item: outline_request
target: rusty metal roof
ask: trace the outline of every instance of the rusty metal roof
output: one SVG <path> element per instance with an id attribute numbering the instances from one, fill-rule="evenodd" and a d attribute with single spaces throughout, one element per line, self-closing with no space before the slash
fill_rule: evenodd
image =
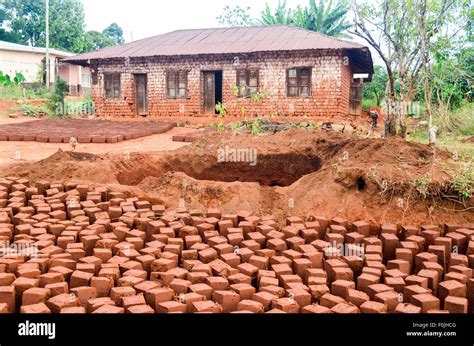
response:
<path id="1" fill-rule="evenodd" d="M 247 53 L 283 51 L 331 49 L 339 50 L 344 49 L 365 51 L 366 59 L 372 66 L 372 61 L 369 50 L 364 45 L 324 35 L 319 33 L 288 25 L 277 25 L 275 26 L 262 26 L 202 29 L 179 30 L 117 46 L 105 48 L 94 52 L 80 54 L 62 60 L 74 63 L 84 63 L 89 60 L 100 59 L 135 57 L 170 56 Z"/>

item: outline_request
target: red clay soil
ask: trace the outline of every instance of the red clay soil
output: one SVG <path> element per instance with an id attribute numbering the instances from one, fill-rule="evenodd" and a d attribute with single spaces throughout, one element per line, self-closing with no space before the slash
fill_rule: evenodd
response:
<path id="1" fill-rule="evenodd" d="M 449 184 L 451 177 L 443 168 L 441 163 L 449 162 L 451 155 L 441 150 L 434 150 L 425 145 L 408 142 L 396 137 L 384 140 L 366 139 L 335 132 L 293 129 L 289 131 L 256 137 L 248 135 L 219 134 L 201 139 L 193 144 L 171 152 L 153 154 L 131 154 L 130 159 L 126 161 L 122 155 L 97 155 L 60 152 L 41 162 L 20 164 L 3 170 L 2 175 L 18 176 L 34 180 L 44 179 L 68 182 L 90 183 L 94 186 L 108 186 L 129 196 L 136 196 L 174 208 L 183 204 L 190 209 L 218 208 L 225 213 L 237 210 L 251 210 L 261 215 L 273 213 L 281 222 L 287 214 L 305 217 L 311 214 L 333 217 L 340 216 L 351 221 L 364 220 L 374 223 L 392 222 L 401 225 L 413 224 L 474 223 L 473 200 L 462 203 L 441 197 L 445 195 L 455 196 Z M 253 166 L 246 162 L 218 162 L 218 149 L 257 149 L 257 164 Z M 415 189 L 416 182 L 425 182 L 422 189 Z"/>

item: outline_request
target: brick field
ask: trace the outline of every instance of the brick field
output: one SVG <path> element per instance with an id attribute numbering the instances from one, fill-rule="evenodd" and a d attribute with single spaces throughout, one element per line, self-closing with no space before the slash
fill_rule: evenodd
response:
<path id="1" fill-rule="evenodd" d="M 229 313 L 236 312 L 259 313 L 461 313 L 474 312 L 474 225 L 449 224 L 420 226 L 387 224 L 375 225 L 360 221 L 352 222 L 336 216 L 329 218 L 313 215 L 305 219 L 297 216 L 288 216 L 282 225 L 271 215 L 259 215 L 258 210 L 225 214 L 217 209 L 194 211 L 181 208 L 173 210 L 100 187 L 94 189 L 84 184 L 40 181 L 32 182 L 22 178 L 0 178 L 0 240 L 3 245 L 0 260 L 0 313 Z"/>
<path id="2" fill-rule="evenodd" d="M 42 120 L 11 124 L 0 125 L 0 141 L 32 141 L 48 143 L 69 143 L 71 137 L 76 138 L 79 143 L 114 143 L 144 137 L 169 131 L 176 126 L 176 123 L 170 122 L 156 122 L 152 121 L 146 122 L 114 122 L 102 120 L 80 119 L 69 119 L 65 120 Z"/>

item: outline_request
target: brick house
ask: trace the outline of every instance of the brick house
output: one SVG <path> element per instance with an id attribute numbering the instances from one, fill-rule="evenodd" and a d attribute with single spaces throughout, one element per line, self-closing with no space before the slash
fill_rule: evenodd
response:
<path id="1" fill-rule="evenodd" d="M 373 63 L 369 49 L 362 45 L 291 26 L 280 25 L 276 26 L 182 30 L 63 59 L 67 62 L 90 67 L 92 72 L 92 92 L 98 116 L 205 116 L 216 113 L 216 104 L 224 104 L 227 115 L 234 116 L 270 115 L 309 116 L 358 115 L 361 111 L 361 86 L 364 80 L 370 80 L 373 73 Z"/>

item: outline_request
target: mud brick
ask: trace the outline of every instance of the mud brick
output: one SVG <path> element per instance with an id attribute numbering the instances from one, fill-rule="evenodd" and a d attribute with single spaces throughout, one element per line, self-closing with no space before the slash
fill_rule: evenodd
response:
<path id="1" fill-rule="evenodd" d="M 242 264 L 243 263 L 248 262 L 248 261 L 255 253 L 254 251 L 248 248 L 239 248 L 237 254 L 240 256 Z"/>
<path id="2" fill-rule="evenodd" d="M 295 300 L 288 298 L 280 298 L 272 300 L 272 306 L 271 304 L 272 309 L 277 309 L 282 311 L 286 313 L 299 313 L 300 308 L 298 304 L 297 304 Z"/>
<path id="3" fill-rule="evenodd" d="M 227 234 L 228 243 L 231 244 L 233 246 L 237 246 L 241 244 L 244 239 L 243 233 L 231 233 Z"/>
<path id="4" fill-rule="evenodd" d="M 371 274 L 363 273 L 358 277 L 357 282 L 357 289 L 364 292 L 368 293 L 368 287 L 372 285 L 377 284 L 380 282 L 380 277 Z"/>
<path id="5" fill-rule="evenodd" d="M 279 279 L 281 275 L 292 274 L 293 274 L 292 268 L 287 264 L 285 263 L 281 264 L 273 264 L 271 267 L 272 269 L 276 274 Z"/>
<path id="6" fill-rule="evenodd" d="M 345 235 L 344 240 L 347 243 L 353 244 L 356 243 L 362 243 L 363 238 L 364 240 L 364 235 L 361 234 L 356 232 L 350 232 Z"/>
<path id="7" fill-rule="evenodd" d="M 444 309 L 448 311 L 451 313 L 459 314 L 460 313 L 467 313 L 468 311 L 468 300 L 465 298 L 450 296 L 446 297 L 446 298 L 444 302 Z"/>
<path id="8" fill-rule="evenodd" d="M 389 291 L 394 292 L 394 289 L 391 287 L 387 285 L 383 284 L 372 284 L 367 287 L 367 293 L 371 299 L 371 300 L 375 300 L 374 299 L 377 294 Z"/>
<path id="9" fill-rule="evenodd" d="M 438 263 L 443 267 L 447 266 L 446 265 L 446 247 L 442 245 L 430 245 L 428 248 L 428 252 L 432 253 L 436 255 L 438 259 Z"/>
<path id="10" fill-rule="evenodd" d="M 16 278 L 14 274 L 12 273 L 0 273 L 0 286 L 6 286 L 10 285 L 14 282 Z"/>
<path id="11" fill-rule="evenodd" d="M 189 287 L 189 291 L 193 293 L 197 293 L 198 294 L 206 297 L 206 299 L 211 299 L 213 288 L 208 285 L 203 283 L 198 283 L 200 284 L 194 284 L 190 286 Z"/>
<path id="12" fill-rule="evenodd" d="M 352 224 L 352 231 L 355 232 L 356 232 L 366 237 L 370 236 L 370 224 L 364 221 L 357 221 Z"/>
<path id="13" fill-rule="evenodd" d="M 6 304 L 8 309 L 9 314 L 10 313 L 15 313 L 16 297 L 15 291 L 15 287 L 13 286 L 0 286 L 0 304 Z"/>
<path id="14" fill-rule="evenodd" d="M 92 312 L 94 314 L 121 314 L 125 313 L 125 309 L 124 308 L 110 305 L 103 305 L 101 306 Z"/>
<path id="15" fill-rule="evenodd" d="M 60 313 L 63 314 L 84 314 L 86 313 L 86 309 L 83 307 L 68 307 L 70 308 L 66 308 L 62 309 Z"/>
<path id="16" fill-rule="evenodd" d="M 207 279 L 206 277 L 205 283 L 209 285 L 214 291 L 227 290 L 229 287 L 229 283 L 227 279 L 223 277 L 208 277 Z"/>
<path id="17" fill-rule="evenodd" d="M 259 288 L 267 286 L 278 286 L 279 284 L 279 282 L 277 278 L 267 277 L 262 277 L 258 280 L 259 284 Z"/>
<path id="18" fill-rule="evenodd" d="M 464 265 L 455 265 L 449 267 L 449 272 L 458 273 L 466 276 L 468 279 L 472 278 L 473 274 L 473 269 L 470 268 Z"/>
<path id="19" fill-rule="evenodd" d="M 51 293 L 51 296 L 55 296 L 61 294 L 67 293 L 69 292 L 68 283 L 66 282 L 60 282 L 56 283 L 48 284 L 43 288 L 49 289 Z"/>
<path id="20" fill-rule="evenodd" d="M 445 275 L 445 280 L 455 280 L 463 284 L 467 284 L 467 283 L 469 279 L 466 275 L 454 272 L 450 272 Z"/>
<path id="21" fill-rule="evenodd" d="M 357 307 L 352 304 L 344 302 L 342 303 L 340 303 L 333 307 L 331 309 L 332 312 L 338 314 L 356 314 L 360 313 L 360 311 Z"/>
<path id="22" fill-rule="evenodd" d="M 343 298 L 345 298 L 349 289 L 355 289 L 355 284 L 353 281 L 341 280 L 335 280 L 331 285 L 331 293 L 334 295 L 339 296 Z"/>
<path id="23" fill-rule="evenodd" d="M 114 282 L 112 278 L 104 277 L 93 277 L 90 279 L 90 283 L 91 287 L 95 288 L 98 297 L 105 297 L 109 295 L 110 291 L 114 286 Z"/>
<path id="24" fill-rule="evenodd" d="M 249 284 L 243 283 L 239 283 L 235 284 L 232 284 L 228 287 L 233 291 L 240 295 L 241 300 L 247 299 L 251 299 L 252 295 L 256 292 L 255 288 Z"/>
<path id="25" fill-rule="evenodd" d="M 227 278 L 230 285 L 243 283 L 248 284 L 250 285 L 252 282 L 252 278 L 249 276 L 242 273 L 239 273 L 228 276 Z"/>
<path id="26" fill-rule="evenodd" d="M 467 250 L 468 240 L 467 236 L 457 232 L 450 232 L 446 234 L 445 233 L 445 237 L 450 238 L 452 241 L 452 252 L 463 254 L 465 254 Z"/>
<path id="27" fill-rule="evenodd" d="M 254 255 L 249 258 L 248 263 L 253 266 L 257 268 L 262 270 L 266 270 L 268 268 L 269 260 L 268 258 L 260 256 Z"/>
<path id="28" fill-rule="evenodd" d="M 142 294 L 137 294 L 139 295 L 135 295 L 122 297 L 121 306 L 126 309 L 132 306 L 141 305 L 146 305 L 144 295 Z"/>
<path id="29" fill-rule="evenodd" d="M 405 239 L 410 236 L 415 235 L 419 235 L 421 231 L 420 228 L 417 227 L 412 225 L 401 226 L 401 238 L 404 239 Z"/>
<path id="30" fill-rule="evenodd" d="M 459 282 L 455 280 L 448 280 L 440 283 L 438 287 L 439 291 L 438 295 L 440 299 L 440 300 L 442 304 L 447 296 L 460 297 L 465 298 L 466 296 L 466 285 L 462 284 Z"/>
<path id="31" fill-rule="evenodd" d="M 222 313 L 222 308 L 214 302 L 212 301 L 198 301 L 191 304 L 191 312 L 194 313 Z"/>
<path id="32" fill-rule="evenodd" d="M 172 280 L 169 286 L 178 294 L 183 293 L 183 294 L 188 292 L 189 288 L 190 287 L 192 283 L 190 281 L 176 278 Z"/>
<path id="33" fill-rule="evenodd" d="M 311 262 L 311 266 L 314 268 L 322 268 L 323 266 L 323 258 L 324 254 L 321 252 L 313 251 L 311 252 L 305 252 L 302 254 L 302 258 L 309 260 Z"/>
<path id="34" fill-rule="evenodd" d="M 156 306 L 156 313 L 186 313 L 187 311 L 187 305 L 176 301 L 168 301 L 166 302 L 158 303 Z"/>
<path id="35" fill-rule="evenodd" d="M 395 258 L 410 262 L 410 267 L 413 268 L 413 260 L 414 256 L 413 251 L 412 251 L 409 249 L 403 249 L 399 248 L 395 250 Z"/>
<path id="36" fill-rule="evenodd" d="M 220 256 L 223 261 L 227 264 L 233 268 L 237 268 L 237 267 L 241 262 L 240 256 L 239 256 L 234 253 L 228 253 Z"/>
<path id="37" fill-rule="evenodd" d="M 297 258 L 295 259 L 294 259 L 292 264 L 293 268 L 293 272 L 294 272 L 302 278 L 304 278 L 307 270 L 308 269 L 312 268 L 313 265 L 311 261 L 307 259 L 303 258 Z"/>
<path id="38" fill-rule="evenodd" d="M 22 305 L 29 305 L 41 303 L 45 303 L 51 296 L 51 292 L 50 290 L 45 288 L 33 287 L 23 292 L 22 299 Z"/>
<path id="39" fill-rule="evenodd" d="M 259 268 L 249 263 L 243 263 L 239 265 L 238 264 L 237 268 L 241 273 L 248 276 L 252 278 L 255 278 L 259 269 Z"/>
<path id="40" fill-rule="evenodd" d="M 320 297 L 320 305 L 326 307 L 331 308 L 337 305 L 337 304 L 346 302 L 344 298 L 328 293 L 327 293 Z"/>
<path id="41" fill-rule="evenodd" d="M 450 267 L 458 265 L 462 265 L 467 267 L 469 263 L 468 257 L 462 254 L 454 253 L 452 253 L 450 258 L 449 260 L 448 267 Z"/>
<path id="42" fill-rule="evenodd" d="M 343 298 L 348 302 L 351 303 L 360 308 L 361 305 L 366 302 L 370 300 L 369 296 L 364 292 L 356 290 L 353 288 L 349 288 L 346 290 L 346 294 Z"/>
<path id="43" fill-rule="evenodd" d="M 312 280 L 311 279 L 317 278 L 324 279 L 322 280 L 325 284 L 327 280 L 327 274 L 324 270 L 315 268 L 308 268 L 306 271 L 304 278 L 304 282 L 308 284 L 312 284 Z"/>
<path id="44" fill-rule="evenodd" d="M 360 311 L 363 313 L 372 313 L 370 314 L 379 313 L 386 313 L 387 311 L 387 305 L 382 302 L 370 301 L 368 301 L 363 303 L 360 307 Z"/>
<path id="45" fill-rule="evenodd" d="M 428 278 L 419 276 L 417 275 L 411 275 L 407 277 L 406 276 L 405 282 L 407 286 L 416 285 L 418 285 L 426 289 L 428 289 L 428 283 L 429 285 Z"/>
<path id="46" fill-rule="evenodd" d="M 427 269 L 423 269 L 419 271 L 417 275 L 428 279 L 428 287 L 435 292 L 437 291 L 438 283 L 440 279 L 439 271 Z"/>
<path id="47" fill-rule="evenodd" d="M 421 294 L 413 295 L 411 299 L 413 304 L 421 308 L 421 312 L 424 313 L 428 312 L 430 310 L 439 310 L 440 308 L 440 300 L 432 294 L 428 294 L 424 293 L 426 294 Z"/>
<path id="48" fill-rule="evenodd" d="M 384 233 L 380 235 L 383 243 L 383 248 L 384 260 L 386 261 L 393 260 L 395 257 L 395 252 L 399 244 L 399 240 L 397 236 L 393 234 L 389 233 Z"/>
<path id="49" fill-rule="evenodd" d="M 221 305 L 224 313 L 227 313 L 236 310 L 239 302 L 241 301 L 241 296 L 237 293 L 233 291 L 219 290 L 217 290 L 212 293 L 212 300 L 216 302 Z"/>
<path id="50" fill-rule="evenodd" d="M 397 306 L 401 301 L 401 297 L 402 297 L 399 293 L 389 290 L 391 291 L 387 291 L 375 294 L 374 299 L 372 300 L 385 304 L 387 307 L 387 311 L 391 313 L 392 312 L 394 312 Z"/>
<path id="51" fill-rule="evenodd" d="M 281 239 L 274 238 L 272 239 L 267 240 L 267 247 L 278 252 L 279 251 L 283 251 L 287 249 L 287 246 L 285 241 Z"/>
<path id="52" fill-rule="evenodd" d="M 68 307 L 76 307 L 80 306 L 79 298 L 74 294 L 65 293 L 54 296 L 47 301 L 46 304 L 53 314 L 54 313 L 60 313 L 61 310 Z"/>
<path id="53" fill-rule="evenodd" d="M 50 314 L 51 312 L 47 305 L 42 302 L 37 304 L 25 305 L 20 307 L 20 313 L 23 314 Z"/>
<path id="54" fill-rule="evenodd" d="M 86 286 L 81 286 L 83 287 L 78 287 L 70 289 L 70 295 L 74 295 L 75 296 L 79 299 L 79 303 L 82 307 L 86 308 L 88 300 L 93 299 L 97 297 L 97 293 L 95 288 Z"/>
<path id="55" fill-rule="evenodd" d="M 306 313 L 325 314 L 332 313 L 331 309 L 321 306 L 317 304 L 313 304 L 304 307 L 301 312 L 308 314 Z"/>
<path id="56" fill-rule="evenodd" d="M 427 252 L 423 252 L 418 254 L 415 256 L 415 270 L 418 271 L 422 269 L 424 267 L 422 266 L 424 262 L 431 262 L 436 263 L 438 262 L 438 258 L 435 254 Z"/>
<path id="57" fill-rule="evenodd" d="M 216 250 L 212 248 L 208 248 L 198 252 L 199 260 L 200 260 L 204 263 L 209 263 L 217 259 L 218 259 L 218 254 Z"/>
<path id="58" fill-rule="evenodd" d="M 173 298 L 175 294 L 174 290 L 170 288 L 155 288 L 145 292 L 145 299 L 147 304 L 155 308 L 157 304 L 164 302 L 173 300 Z"/>
<path id="59" fill-rule="evenodd" d="M 239 302 L 237 307 L 237 311 L 242 311 L 256 313 L 263 313 L 265 310 L 263 304 L 259 302 L 252 300 L 244 300 L 240 302 Z"/>
<path id="60" fill-rule="evenodd" d="M 30 278 L 22 277 L 18 277 L 12 284 L 15 288 L 16 297 L 20 300 L 22 296 L 23 292 L 31 288 L 40 286 L 39 285 L 39 279 Z"/>
<path id="61" fill-rule="evenodd" d="M 387 264 L 387 268 L 388 270 L 392 270 L 395 269 L 399 271 L 407 276 L 411 273 L 410 263 L 408 261 L 400 260 L 389 260 Z"/>
<path id="62" fill-rule="evenodd" d="M 296 301 L 300 308 L 300 309 L 306 306 L 311 304 L 312 297 L 310 293 L 305 290 L 301 289 L 288 289 L 287 292 L 288 297 L 293 300 Z"/>
<path id="63" fill-rule="evenodd" d="M 227 239 L 226 238 L 226 243 L 219 244 L 214 246 L 214 248 L 218 253 L 219 255 L 233 253 L 235 252 L 235 250 L 233 246 L 227 243 Z"/>

